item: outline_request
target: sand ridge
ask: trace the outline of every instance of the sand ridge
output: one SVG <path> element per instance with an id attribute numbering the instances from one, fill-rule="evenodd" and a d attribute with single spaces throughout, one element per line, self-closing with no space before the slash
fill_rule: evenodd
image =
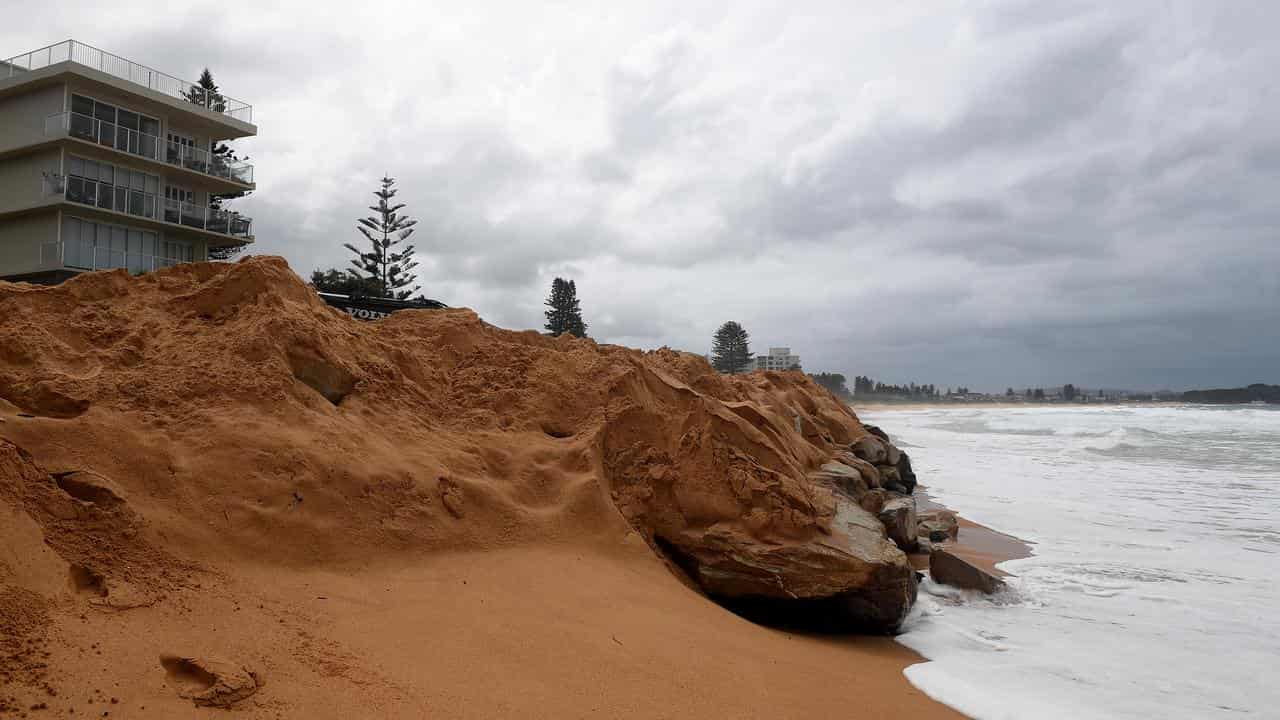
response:
<path id="1" fill-rule="evenodd" d="M 18 677 L 17 702 L 53 703 L 68 717 L 126 702 L 130 717 L 171 717 L 198 711 L 190 700 L 214 686 L 254 717 L 584 716 L 596 711 L 636 717 L 827 715 L 859 707 L 948 714 L 908 687 L 899 672 L 913 657 L 892 645 L 790 636 L 737 619 L 686 585 L 661 558 L 654 540 L 715 526 L 728 536 L 775 544 L 802 543 L 831 534 L 832 496 L 805 479 L 840 446 L 867 434 L 853 413 L 797 372 L 720 377 L 700 357 L 668 350 L 649 352 L 492 327 L 467 310 L 402 312 L 377 323 L 359 323 L 323 304 L 279 258 L 251 258 L 239 263 L 186 265 L 136 278 L 121 271 L 89 274 L 50 289 L 0 283 L 0 509 L 6 519 L 0 541 L 15 549 L 0 567 L 0 591 L 34 593 L 49 612 L 46 678 Z M 210 659 L 199 668 L 159 658 Z"/>

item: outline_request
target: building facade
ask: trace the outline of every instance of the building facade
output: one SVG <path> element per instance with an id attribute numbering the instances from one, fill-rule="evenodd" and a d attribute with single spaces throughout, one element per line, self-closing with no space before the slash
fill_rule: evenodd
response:
<path id="1" fill-rule="evenodd" d="M 799 368 L 801 364 L 799 356 L 791 353 L 791 347 L 770 347 L 768 354 L 761 354 L 754 357 L 754 370 L 786 370 L 794 368 Z"/>
<path id="2" fill-rule="evenodd" d="M 256 135 L 251 106 L 71 39 L 0 62 L 0 279 L 53 283 L 83 271 L 117 268 L 138 272 L 209 258 L 209 251 L 253 242 L 252 220 L 235 212 L 209 207 L 213 197 L 254 190 L 253 166 L 211 153 L 217 142 Z"/>

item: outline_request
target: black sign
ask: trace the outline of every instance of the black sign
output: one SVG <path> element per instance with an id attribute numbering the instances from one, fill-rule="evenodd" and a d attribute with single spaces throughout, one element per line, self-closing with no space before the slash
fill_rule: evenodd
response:
<path id="1" fill-rule="evenodd" d="M 375 320 L 384 318 L 399 310 L 410 309 L 443 309 L 449 306 L 437 301 L 424 298 L 409 300 L 401 300 L 343 295 L 334 293 L 318 292 L 319 296 L 330 306 L 342 310 L 358 320 Z"/>

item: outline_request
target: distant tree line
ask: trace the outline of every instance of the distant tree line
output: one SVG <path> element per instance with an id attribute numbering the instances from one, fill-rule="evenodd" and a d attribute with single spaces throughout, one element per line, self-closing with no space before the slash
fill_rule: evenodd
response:
<path id="1" fill-rule="evenodd" d="M 1280 404 L 1280 385 L 1268 385 L 1259 383 L 1240 388 L 1233 388 L 1198 390 L 1188 391 L 1182 394 L 1182 399 L 1187 402 L 1221 404 L 1244 404 L 1259 401 L 1271 404 Z"/>
<path id="2" fill-rule="evenodd" d="M 811 374 L 808 376 L 816 382 L 816 383 L 828 390 L 838 397 L 845 398 L 849 398 L 851 394 L 847 386 L 847 381 L 845 375 L 838 373 L 824 373 Z"/>
<path id="3" fill-rule="evenodd" d="M 921 400 L 926 400 L 941 397 L 935 385 L 931 384 L 918 384 L 914 382 L 902 385 L 894 384 L 887 384 L 868 377 L 859 375 L 854 378 L 854 394 L 860 396 L 874 395 Z M 959 392 L 966 393 L 968 388 L 960 388 Z M 949 388 L 947 394 L 952 394 Z"/>

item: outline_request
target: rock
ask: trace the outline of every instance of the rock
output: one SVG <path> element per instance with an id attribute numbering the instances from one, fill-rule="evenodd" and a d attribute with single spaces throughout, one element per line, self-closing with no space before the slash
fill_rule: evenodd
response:
<path id="1" fill-rule="evenodd" d="M 873 514 L 879 514 L 890 497 L 888 492 L 880 488 L 873 488 L 866 493 L 859 502 L 860 506 L 865 510 Z"/>
<path id="2" fill-rule="evenodd" d="M 887 454 L 886 459 L 887 464 L 891 465 L 896 467 L 900 461 L 902 454 L 902 452 L 892 444 L 886 444 L 886 451 Z"/>
<path id="3" fill-rule="evenodd" d="M 911 552 L 917 547 L 917 531 L 916 508 L 914 499 L 909 497 L 896 497 L 888 500 L 878 514 L 880 520 L 884 525 L 888 536 L 902 551 Z"/>
<path id="4" fill-rule="evenodd" d="M 927 539 L 931 542 L 946 542 L 949 538 L 948 533 L 944 530 L 933 530 L 928 532 Z"/>
<path id="5" fill-rule="evenodd" d="M 884 489 L 897 494 L 906 496 L 910 494 L 906 488 L 902 484 L 895 482 L 884 484 Z"/>
<path id="6" fill-rule="evenodd" d="M 442 502 L 448 512 L 456 518 L 463 518 L 465 514 L 464 497 L 461 489 L 456 483 L 446 478 L 442 477 L 437 481 Z"/>
<path id="7" fill-rule="evenodd" d="M 56 473 L 52 475 L 59 488 L 76 500 L 105 508 L 115 507 L 125 502 L 123 490 L 111 480 L 95 472 L 82 470 L 61 473 Z"/>
<path id="8" fill-rule="evenodd" d="M 837 462 L 825 463 L 818 472 L 837 484 L 835 485 L 845 491 L 848 495 L 856 500 L 860 499 L 870 488 L 859 469 L 850 466 L 844 463 Z"/>
<path id="9" fill-rule="evenodd" d="M 832 462 L 824 464 L 819 470 L 809 474 L 810 479 L 827 485 L 840 491 L 858 503 L 869 489 L 858 470 L 845 464 Z"/>
<path id="10" fill-rule="evenodd" d="M 882 486 L 890 484 L 897 484 L 905 486 L 901 481 L 897 468 L 891 465 L 881 465 L 876 467 L 877 471 L 882 479 Z"/>
<path id="11" fill-rule="evenodd" d="M 929 537 L 939 541 L 958 538 L 959 525 L 956 515 L 953 511 L 941 509 L 918 512 L 918 535 Z M 938 533 L 942 533 L 940 539 Z"/>
<path id="12" fill-rule="evenodd" d="M 910 458 L 906 452 L 900 452 L 900 456 L 897 462 L 895 463 L 900 481 L 907 489 L 909 493 L 914 491 L 917 484 L 917 480 L 911 466 Z"/>
<path id="13" fill-rule="evenodd" d="M 261 674 L 238 663 L 211 657 L 194 657 L 165 654 L 160 656 L 160 662 L 181 697 L 191 699 L 195 705 L 226 708 L 256 693 L 264 685 Z"/>
<path id="14" fill-rule="evenodd" d="M 917 546 L 916 551 L 917 553 L 930 554 L 934 547 L 930 538 L 917 536 Z"/>
<path id="15" fill-rule="evenodd" d="M 896 630 L 914 603 L 916 588 L 914 573 L 904 553 L 888 539 L 879 518 L 837 493 L 831 534 L 799 542 L 761 542 L 728 523 L 718 523 L 702 530 L 687 529 L 679 536 L 657 540 L 708 594 L 751 617 L 819 624 L 831 630 L 889 633 Z"/>
<path id="16" fill-rule="evenodd" d="M 888 437 L 888 433 L 884 432 L 879 425 L 868 425 L 867 423 L 863 423 L 863 428 L 868 432 L 881 439 L 885 442 L 892 442 Z"/>
<path id="17" fill-rule="evenodd" d="M 901 452 L 893 444 L 887 433 L 879 427 L 874 425 L 864 424 L 863 426 L 869 433 L 882 440 L 886 449 L 887 457 L 886 456 L 887 464 L 897 466 Z"/>
<path id="18" fill-rule="evenodd" d="M 873 435 L 867 435 L 854 442 L 849 449 L 855 456 L 875 465 L 882 465 L 887 459 L 887 451 L 884 441 Z"/>
<path id="19" fill-rule="evenodd" d="M 934 548 L 930 554 L 930 575 L 935 582 L 965 589 L 978 590 L 989 594 L 997 592 L 1005 587 L 1005 583 L 999 578 L 944 549 Z"/>
<path id="20" fill-rule="evenodd" d="M 845 452 L 836 457 L 838 461 L 849 466 L 857 469 L 862 475 L 864 480 L 869 488 L 875 488 L 883 486 L 880 474 L 874 465 L 856 456 L 849 452 Z"/>
<path id="21" fill-rule="evenodd" d="M 886 443 L 890 443 L 891 441 L 887 433 L 878 426 L 864 423 L 863 426 L 869 433 L 881 439 Z"/>

